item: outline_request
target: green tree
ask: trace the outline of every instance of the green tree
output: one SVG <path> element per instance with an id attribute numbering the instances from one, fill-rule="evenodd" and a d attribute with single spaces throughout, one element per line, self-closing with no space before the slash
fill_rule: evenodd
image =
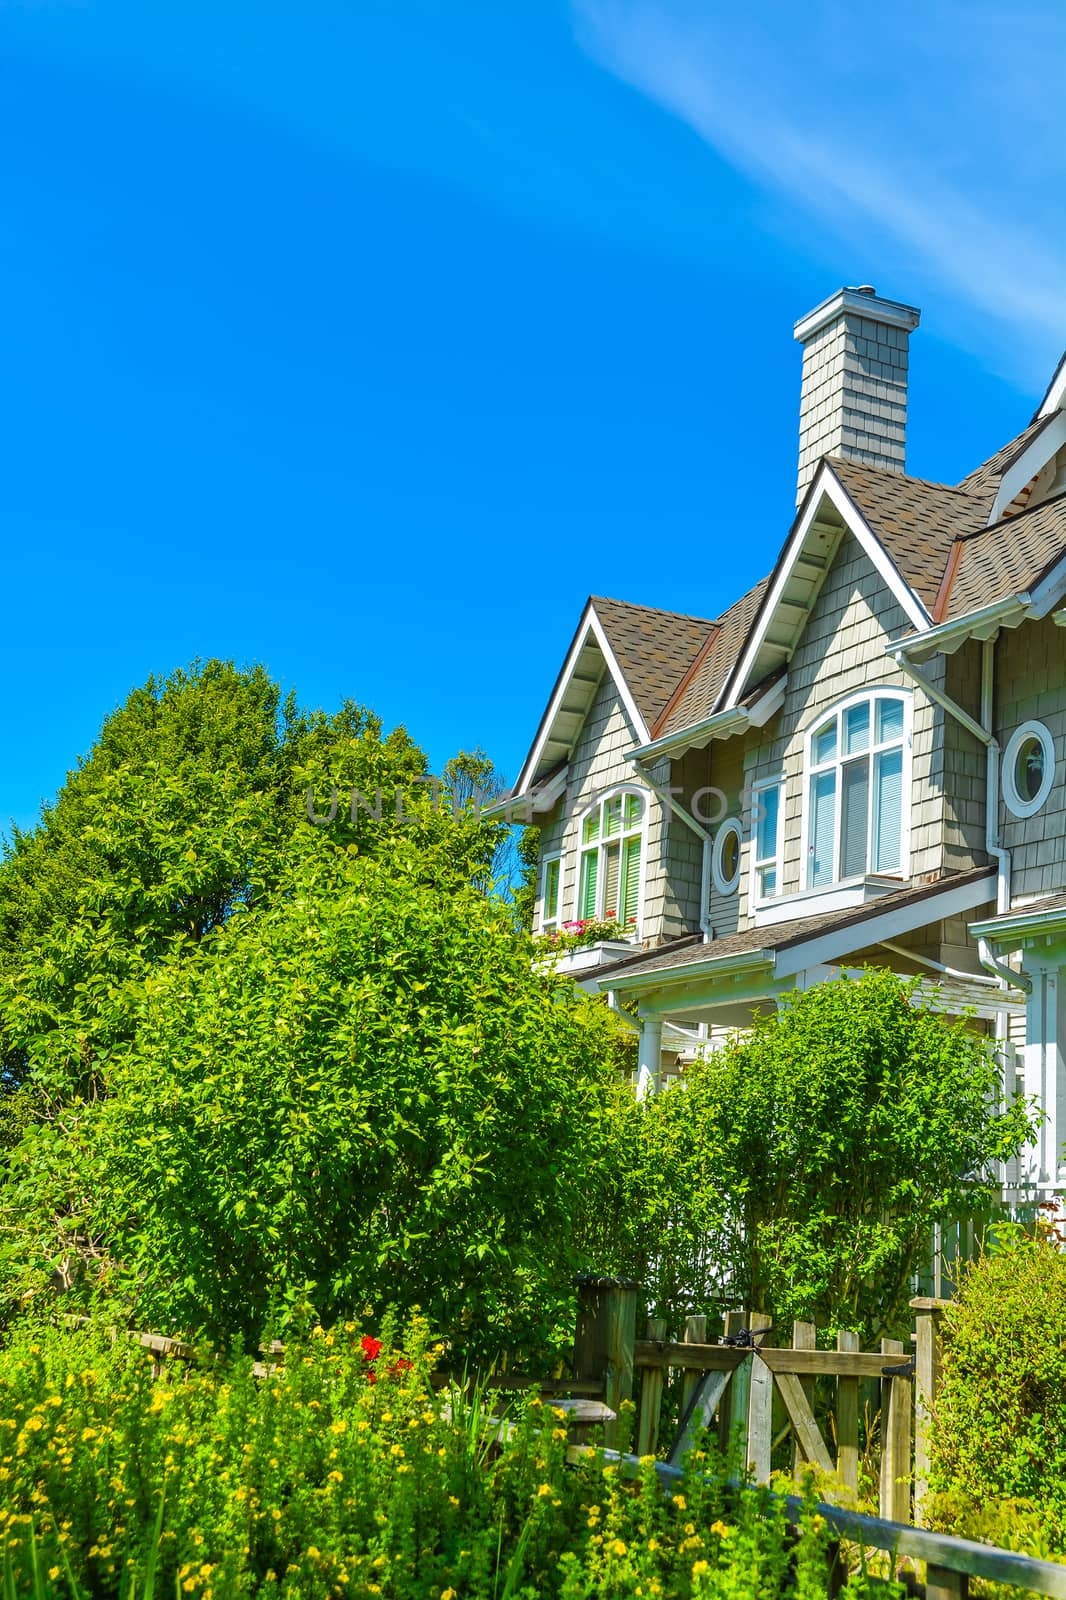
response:
<path id="1" fill-rule="evenodd" d="M 138 988 L 138 1028 L 107 1062 L 104 1093 L 70 1118 L 28 1129 L 14 1159 L 3 1221 L 9 1234 L 35 1215 L 63 1219 L 63 1241 L 51 1237 L 41 1267 L 63 1247 L 109 1266 L 143 1326 L 205 1328 L 214 1335 L 260 1335 L 277 1310 L 308 1298 L 328 1320 L 369 1307 L 420 1305 L 435 1326 L 478 1353 L 544 1345 L 569 1299 L 576 1219 L 609 1154 L 610 1016 L 566 983 L 532 970 L 528 940 L 516 938 L 509 911 L 463 880 L 428 882 L 423 854 L 404 838 L 379 858 L 334 850 L 318 833 L 275 898 L 236 912 L 190 950 L 164 959 Z"/>
<path id="2" fill-rule="evenodd" d="M 627 1134 L 628 1152 L 614 1213 L 637 1223 L 615 1235 L 616 1264 L 644 1281 L 664 1311 L 701 1310 L 724 1292 L 786 1324 L 796 1317 L 858 1330 L 869 1340 L 905 1329 L 912 1276 L 926 1253 L 935 1222 L 988 1210 L 995 1163 L 1017 1152 L 1032 1126 L 1023 1104 L 1000 1107 L 1000 1072 L 987 1042 L 964 1026 L 916 1005 L 913 986 L 874 968 L 856 979 L 842 978 L 787 997 L 783 1005 L 686 1072 L 683 1085 L 651 1101 Z"/>
<path id="3" fill-rule="evenodd" d="M 158 961 L 190 952 L 239 908 L 250 908 L 273 896 L 312 835 L 322 834 L 336 850 L 380 851 L 401 832 L 422 849 L 428 870 L 485 872 L 501 829 L 472 820 L 461 828 L 439 803 L 425 756 L 401 727 L 386 734 L 374 714 L 348 701 L 333 715 L 303 711 L 258 667 L 244 669 L 211 660 L 140 688 L 104 724 L 99 738 L 32 831 L 17 831 L 0 872 L 0 1064 L 8 1088 L 30 1080 L 56 1102 L 93 1094 L 109 1052 L 128 1037 L 136 1019 L 128 1005 L 130 990 Z"/>

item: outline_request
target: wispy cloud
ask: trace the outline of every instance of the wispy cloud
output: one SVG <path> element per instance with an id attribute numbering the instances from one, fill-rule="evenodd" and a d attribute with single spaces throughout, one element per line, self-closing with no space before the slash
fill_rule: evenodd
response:
<path id="1" fill-rule="evenodd" d="M 796 247 L 818 257 L 861 246 L 864 272 L 883 261 L 901 281 L 878 285 L 889 292 L 935 295 L 941 329 L 960 343 L 987 350 L 992 339 L 1000 367 L 1029 380 L 1066 341 L 1066 113 L 1059 80 L 1066 55 L 1066 11 L 1034 2 L 1011 10 L 908 1 L 898 8 L 856 8 L 831 1 L 805 6 L 766 4 L 748 19 L 739 9 L 634 0 L 572 0 L 578 42 L 600 65 L 681 119 L 729 162 L 785 204 Z"/>

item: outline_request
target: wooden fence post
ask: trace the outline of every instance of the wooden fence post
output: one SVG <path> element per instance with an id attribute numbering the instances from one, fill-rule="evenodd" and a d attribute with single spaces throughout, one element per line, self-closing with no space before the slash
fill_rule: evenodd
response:
<path id="1" fill-rule="evenodd" d="M 814 1323 L 798 1320 L 794 1322 L 792 1345 L 793 1349 L 817 1349 L 817 1329 Z M 794 1478 L 798 1476 L 805 1458 L 798 1442 L 794 1437 L 792 1469 Z M 815 1390 L 813 1379 L 800 1379 L 801 1386 L 809 1404 L 813 1402 Z"/>
<path id="2" fill-rule="evenodd" d="M 917 1297 L 909 1303 L 915 1312 L 916 1332 L 916 1358 L 914 1462 L 914 1518 L 916 1526 L 924 1526 L 928 1493 L 929 1444 L 932 1410 L 940 1380 L 941 1358 L 941 1325 L 944 1309 L 948 1302 L 929 1297 Z"/>
<path id="3" fill-rule="evenodd" d="M 906 1376 L 883 1377 L 881 1392 L 881 1435 L 882 1451 L 880 1481 L 880 1516 L 890 1521 L 910 1523 L 911 1431 L 912 1383 Z M 904 1346 L 901 1341 L 882 1339 L 881 1350 L 887 1365 L 902 1364 Z"/>
<path id="4" fill-rule="evenodd" d="M 578 1309 L 573 1358 L 575 1379 L 592 1379 L 604 1383 L 604 1402 L 616 1416 L 605 1425 L 604 1437 L 607 1448 L 616 1448 L 618 1437 L 617 1415 L 623 1402 L 632 1398 L 637 1293 L 639 1285 L 628 1279 L 589 1276 L 575 1280 L 578 1291 Z"/>
<path id="5" fill-rule="evenodd" d="M 773 1373 L 754 1353 L 748 1364 L 750 1375 L 750 1388 L 748 1408 L 748 1464 L 753 1470 L 756 1481 L 762 1483 L 769 1482 L 772 1436 Z M 767 1314 L 751 1312 L 748 1324 L 752 1333 L 756 1334 L 770 1328 L 771 1320 Z"/>
<path id="6" fill-rule="evenodd" d="M 702 1314 L 693 1314 L 686 1317 L 684 1333 L 684 1343 L 706 1344 L 707 1317 Z M 685 1371 L 682 1384 L 680 1415 L 684 1417 L 699 1381 L 700 1374 L 690 1369 Z"/>
<path id="7" fill-rule="evenodd" d="M 637 1455 L 642 1456 L 656 1453 L 664 1380 L 664 1369 L 660 1367 L 648 1367 L 643 1370 L 637 1433 Z M 663 1341 L 666 1337 L 667 1326 L 665 1320 L 660 1318 L 648 1318 L 646 1338 L 650 1341 Z"/>
<path id="8" fill-rule="evenodd" d="M 859 1440 L 859 1378 L 839 1376 L 836 1381 L 836 1410 L 837 1474 L 848 1488 L 856 1495 L 858 1488 Z M 858 1352 L 860 1344 L 859 1334 L 849 1331 L 839 1331 L 837 1337 L 837 1352 Z"/>
<path id="9" fill-rule="evenodd" d="M 736 1434 L 741 1435 L 738 1446 L 741 1462 L 747 1462 L 747 1433 L 751 1364 L 749 1359 L 737 1368 L 719 1406 L 719 1441 L 721 1450 L 727 1454 L 731 1450 Z M 735 1337 L 745 1325 L 744 1311 L 726 1311 L 724 1331 L 726 1338 Z"/>

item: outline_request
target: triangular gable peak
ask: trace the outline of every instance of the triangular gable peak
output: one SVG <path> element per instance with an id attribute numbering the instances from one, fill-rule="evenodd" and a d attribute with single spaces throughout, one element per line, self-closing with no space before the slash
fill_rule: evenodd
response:
<path id="1" fill-rule="evenodd" d="M 646 743 L 650 725 L 670 696 L 672 689 L 715 625 L 712 621 L 593 596 L 587 604 L 523 768 L 512 794 L 515 799 L 530 794 L 552 779 L 567 762 L 593 704 L 605 672 L 610 675 L 631 726 L 635 743 Z"/>
<path id="2" fill-rule="evenodd" d="M 988 527 L 1052 498 L 1066 490 L 1066 411 L 1061 406 L 1042 411 L 1041 417 L 1018 452 L 1005 463 L 987 520 Z"/>
<path id="3" fill-rule="evenodd" d="M 738 706 L 752 688 L 785 668 L 798 644 L 845 533 L 852 534 L 914 627 L 921 630 L 929 626 L 930 613 L 889 555 L 829 461 L 823 461 L 801 507 L 736 666 L 723 687 L 718 703 L 720 710 Z M 946 541 L 944 559 L 951 543 Z"/>

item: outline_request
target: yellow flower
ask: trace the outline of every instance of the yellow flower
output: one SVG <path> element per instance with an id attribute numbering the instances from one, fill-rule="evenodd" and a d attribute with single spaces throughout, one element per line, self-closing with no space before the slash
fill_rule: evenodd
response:
<path id="1" fill-rule="evenodd" d="M 460 1499 L 452 1494 L 449 1498 L 449 1502 L 454 1508 L 458 1508 L 460 1504 Z M 443 1595 L 441 1600 L 444 1600 Z"/>
<path id="2" fill-rule="evenodd" d="M 673 1504 L 675 1508 L 682 1511 L 688 1508 L 684 1495 L 675 1495 L 673 1498 Z"/>
<path id="3" fill-rule="evenodd" d="M 312 1545 L 307 1548 L 306 1553 L 309 1559 L 313 1561 L 320 1559 L 320 1552 L 317 1546 Z"/>
<path id="4" fill-rule="evenodd" d="M 733 1530 L 719 1519 L 711 1525 L 711 1531 L 723 1539 L 729 1538 Z"/>
<path id="5" fill-rule="evenodd" d="M 403 1447 L 398 1444 L 393 1444 L 390 1448 L 390 1456 L 394 1457 L 402 1457 L 404 1453 Z"/>
<path id="6" fill-rule="evenodd" d="M 693 1578 L 701 1576 L 709 1571 L 709 1563 L 705 1560 L 699 1560 L 694 1563 L 692 1569 L 692 1574 Z"/>
<path id="7" fill-rule="evenodd" d="M 606 1546 L 608 1552 L 620 1557 L 624 1556 L 627 1552 L 627 1545 L 620 1539 L 616 1538 Z"/>
<path id="8" fill-rule="evenodd" d="M 32 1432 L 40 1431 L 44 1427 L 43 1419 L 37 1416 L 31 1416 L 24 1425 L 25 1429 Z M 93 1430 L 87 1430 L 91 1438 Z"/>
<path id="9" fill-rule="evenodd" d="M 343 1483 L 343 1473 L 337 1470 L 333 1470 L 328 1476 L 328 1481 L 337 1484 Z"/>
<path id="10" fill-rule="evenodd" d="M 331 1424 L 330 1432 L 335 1435 L 341 1435 L 347 1430 L 347 1423 L 344 1419 L 340 1419 Z"/>
<path id="11" fill-rule="evenodd" d="M 440 1597 L 440 1600 L 456 1600 L 456 1591 L 449 1587 L 447 1590 L 443 1591 Z"/>
<path id="12" fill-rule="evenodd" d="M 551 1495 L 553 1491 L 551 1483 L 543 1483 L 538 1487 L 537 1494 L 538 1498 L 543 1498 Z"/>
<path id="13" fill-rule="evenodd" d="M 48 1575 L 50 1580 L 54 1581 L 58 1579 L 62 1570 L 57 1566 L 49 1569 Z"/>

